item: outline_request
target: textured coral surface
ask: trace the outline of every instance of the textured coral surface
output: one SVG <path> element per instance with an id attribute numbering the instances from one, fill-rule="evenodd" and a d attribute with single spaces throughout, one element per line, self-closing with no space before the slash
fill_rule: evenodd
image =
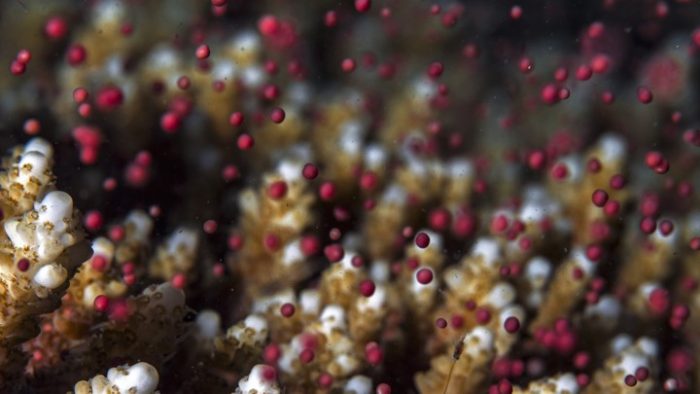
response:
<path id="1" fill-rule="evenodd" d="M 700 185 L 700 4 L 694 0 L 34 0 L 0 1 L 0 349 L 0 393 L 150 394 L 154 393 L 331 394 L 602 394 L 700 393 L 700 201 L 695 191 Z"/>

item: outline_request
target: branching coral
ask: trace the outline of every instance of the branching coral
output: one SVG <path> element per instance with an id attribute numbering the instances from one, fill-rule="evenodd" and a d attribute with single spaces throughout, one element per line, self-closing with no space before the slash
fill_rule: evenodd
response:
<path id="1" fill-rule="evenodd" d="M 0 35 L 11 38 L 0 49 L 0 120 L 6 156 L 0 160 L 0 393 L 231 393 L 244 394 L 537 393 L 564 394 L 697 392 L 700 384 L 700 265 L 699 154 L 697 59 L 700 54 L 700 5 L 685 1 L 645 1 L 628 10 L 623 1 L 581 2 L 521 1 L 517 6 L 485 1 L 354 0 L 345 2 L 205 0 L 93 1 L 0 1 Z"/>
<path id="2" fill-rule="evenodd" d="M 17 345 L 37 332 L 37 319 L 40 314 L 51 311 L 59 301 L 68 284 L 68 279 L 89 251 L 79 226 L 78 212 L 74 211 L 72 198 L 65 192 L 52 190 L 52 173 L 51 169 L 52 149 L 46 141 L 35 138 L 22 149 L 17 148 L 11 158 L 6 159 L 7 170 L 2 174 L 2 205 L 4 215 L 2 223 L 0 290 L 2 294 L 0 320 L 0 345 L 2 349 L 1 362 L 5 365 L 3 379 L 4 383 L 13 378 L 18 364 Z"/>
<path id="3" fill-rule="evenodd" d="M 125 365 L 113 368 L 108 371 L 106 376 L 102 375 L 98 375 L 87 381 L 81 381 L 77 383 L 74 388 L 74 394 L 100 394 L 105 393 L 124 394 L 128 393 L 141 394 L 148 394 L 155 393 L 159 378 L 157 370 L 151 365 L 147 363 L 142 362 L 132 365 Z"/>

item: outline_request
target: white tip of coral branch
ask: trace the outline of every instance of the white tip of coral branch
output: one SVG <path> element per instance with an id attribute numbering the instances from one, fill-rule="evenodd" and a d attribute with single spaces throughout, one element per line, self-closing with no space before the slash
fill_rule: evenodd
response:
<path id="1" fill-rule="evenodd" d="M 183 253 L 187 255 L 195 254 L 198 243 L 197 233 L 191 229 L 183 228 L 178 228 L 168 239 L 167 243 L 168 253 L 175 254 Z"/>
<path id="2" fill-rule="evenodd" d="M 169 282 L 165 282 L 161 284 L 150 286 L 143 291 L 143 294 L 151 299 L 151 304 L 155 306 L 158 305 L 163 306 L 167 311 L 171 311 L 175 308 L 185 305 L 185 293 L 180 289 L 176 288 Z"/>
<path id="3" fill-rule="evenodd" d="M 46 174 L 49 167 L 49 160 L 42 152 L 32 151 L 23 153 L 18 166 L 19 170 L 17 180 L 20 184 L 25 185 L 29 183 L 30 179 L 34 178 L 38 180 L 41 185 L 48 183 L 50 177 Z"/>
<path id="4" fill-rule="evenodd" d="M 301 179 L 302 170 L 303 166 L 300 162 L 296 161 L 288 160 L 283 160 L 278 164 L 277 170 L 282 178 L 287 182 L 293 182 Z"/>
<path id="5" fill-rule="evenodd" d="M 570 155 L 564 157 L 559 160 L 559 162 L 566 166 L 568 173 L 568 177 L 565 179 L 569 182 L 574 182 L 579 181 L 583 174 L 583 164 L 580 157 L 575 155 Z"/>
<path id="6" fill-rule="evenodd" d="M 125 365 L 120 367 L 109 369 L 107 376 L 108 380 L 119 389 L 121 393 L 135 392 L 137 394 L 150 394 L 155 392 L 159 379 L 159 375 L 155 367 L 145 362 L 141 362 L 131 366 Z"/>
<path id="7" fill-rule="evenodd" d="M 351 394 L 370 394 L 372 387 L 372 383 L 371 379 L 365 376 L 361 375 L 357 375 L 348 380 L 344 388 L 344 393 Z"/>
<path id="8" fill-rule="evenodd" d="M 109 261 L 111 261 L 113 257 L 115 249 L 114 244 L 108 239 L 104 237 L 98 237 L 93 240 L 92 244 L 93 256 L 97 256 L 97 255 L 105 257 Z"/>
<path id="9" fill-rule="evenodd" d="M 365 158 L 364 158 L 366 166 L 371 169 L 377 169 L 385 166 L 387 161 L 388 155 L 385 149 L 379 145 L 374 144 L 368 145 L 365 149 Z"/>
<path id="10" fill-rule="evenodd" d="M 249 375 L 239 381 L 237 392 L 248 394 L 277 394 L 281 392 L 276 381 L 276 372 L 274 368 L 267 365 L 260 364 L 253 367 Z"/>
<path id="11" fill-rule="evenodd" d="M 579 386 L 575 376 L 571 373 L 566 373 L 554 379 L 553 382 L 556 386 L 555 391 L 557 394 L 562 393 L 566 393 L 575 394 L 579 392 Z"/>
<path id="12" fill-rule="evenodd" d="M 500 309 L 511 303 L 515 300 L 516 293 L 515 288 L 511 285 L 504 282 L 500 282 L 494 286 L 487 296 L 487 302 L 496 309 Z"/>
<path id="13" fill-rule="evenodd" d="M 452 178 L 470 178 L 474 176 L 475 171 L 474 166 L 470 161 L 464 159 L 452 160 L 448 165 L 448 172 Z"/>
<path id="14" fill-rule="evenodd" d="M 373 294 L 369 297 L 362 297 L 358 298 L 357 303 L 358 309 L 363 312 L 370 310 L 378 311 L 382 309 L 386 303 L 386 288 L 382 285 L 378 285 L 375 290 Z"/>
<path id="15" fill-rule="evenodd" d="M 598 143 L 600 147 L 602 156 L 600 159 L 605 163 L 607 163 L 624 160 L 626 156 L 626 151 L 627 149 L 625 141 L 618 135 L 613 133 L 607 133 L 600 137 Z"/>
<path id="16" fill-rule="evenodd" d="M 253 31 L 247 31 L 240 34 L 233 39 L 231 46 L 234 51 L 244 53 L 253 53 L 259 50 L 261 46 L 261 41 L 260 36 Z"/>
<path id="17" fill-rule="evenodd" d="M 464 337 L 463 344 L 464 342 L 464 352 L 472 356 L 477 356 L 482 352 L 492 348 L 493 347 L 494 335 L 488 328 L 482 327 L 476 327 Z"/>
<path id="18" fill-rule="evenodd" d="M 242 71 L 242 79 L 245 86 L 251 88 L 257 88 L 261 86 L 266 80 L 266 74 L 260 67 L 256 66 L 245 67 Z"/>
<path id="19" fill-rule="evenodd" d="M 151 217 L 143 211 L 139 210 L 134 210 L 129 213 L 125 221 L 127 226 L 131 225 L 133 233 L 132 236 L 134 238 L 142 241 L 146 241 L 153 228 L 153 221 Z"/>
<path id="20" fill-rule="evenodd" d="M 53 148 L 51 144 L 47 141 L 41 138 L 37 137 L 29 140 L 25 146 L 24 151 L 27 152 L 38 152 L 44 155 L 47 159 L 51 159 L 53 156 Z"/>
<path id="21" fill-rule="evenodd" d="M 253 335 L 251 339 L 256 343 L 262 343 L 266 339 L 268 331 L 268 324 L 266 320 L 262 317 L 258 315 L 250 315 L 243 321 L 243 325 L 242 329 L 234 329 L 233 335 L 236 339 L 240 341 L 245 333 L 246 329 L 250 329 Z"/>
<path id="22" fill-rule="evenodd" d="M 499 259 L 500 255 L 500 248 L 497 241 L 491 238 L 482 238 L 477 240 L 472 249 L 471 255 L 476 256 L 482 256 L 487 265 L 492 265 Z"/>
<path id="23" fill-rule="evenodd" d="M 641 337 L 638 341 L 640 348 L 647 356 L 652 357 L 657 357 L 659 353 L 659 347 L 658 343 L 654 340 L 648 337 Z"/>
<path id="24" fill-rule="evenodd" d="M 51 263 L 43 266 L 36 272 L 33 278 L 34 282 L 42 286 L 50 289 L 54 289 L 58 287 L 66 281 L 67 277 L 67 273 L 66 269 L 62 266 L 55 263 Z"/>
<path id="25" fill-rule="evenodd" d="M 302 291 L 299 298 L 302 312 L 308 314 L 317 315 L 320 309 L 321 304 L 321 300 L 319 291 L 314 289 L 308 289 L 303 291 Z"/>
<path id="26" fill-rule="evenodd" d="M 323 310 L 320 317 L 320 321 L 322 324 L 322 332 L 328 336 L 332 331 L 336 329 L 341 330 L 345 330 L 346 326 L 346 319 L 345 310 L 341 306 L 337 305 L 327 305 Z"/>
<path id="27" fill-rule="evenodd" d="M 196 322 L 197 331 L 200 337 L 204 338 L 211 339 L 218 335 L 220 331 L 220 324 L 221 320 L 219 314 L 212 310 L 203 310 L 197 315 Z"/>
<path id="28" fill-rule="evenodd" d="M 61 191 L 52 191 L 45 196 L 36 210 L 39 212 L 39 222 L 44 223 L 49 222 L 55 227 L 64 227 L 63 221 L 72 217 L 73 201 L 69 194 Z"/>
<path id="29" fill-rule="evenodd" d="M 525 270 L 525 277 L 532 283 L 543 281 L 547 279 L 551 275 L 552 267 L 551 263 L 543 257 L 535 256 L 527 263 Z"/>

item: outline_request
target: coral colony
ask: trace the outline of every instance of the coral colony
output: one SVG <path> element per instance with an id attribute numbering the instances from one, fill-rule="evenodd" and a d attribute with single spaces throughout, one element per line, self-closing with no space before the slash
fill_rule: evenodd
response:
<path id="1" fill-rule="evenodd" d="M 693 0 L 500 0 L 87 0 L 3 1 L 0 5 L 0 125 L 3 153 L 0 175 L 0 393 L 152 394 L 157 393 L 509 394 L 700 393 L 700 202 L 694 190 L 700 186 L 700 4 Z"/>

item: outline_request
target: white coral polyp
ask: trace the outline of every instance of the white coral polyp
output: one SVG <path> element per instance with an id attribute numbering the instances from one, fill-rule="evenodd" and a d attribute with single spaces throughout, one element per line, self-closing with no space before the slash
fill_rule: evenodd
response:
<path id="1" fill-rule="evenodd" d="M 301 306 L 301 311 L 306 314 L 317 315 L 319 312 L 321 304 L 321 299 L 318 290 L 310 289 L 302 291 L 299 298 L 299 302 Z"/>
<path id="2" fill-rule="evenodd" d="M 39 260 L 45 261 L 57 258 L 63 251 L 67 247 L 74 243 L 73 237 L 68 234 L 68 225 L 72 217 L 73 211 L 73 202 L 71 197 L 67 193 L 59 191 L 53 191 L 46 195 L 40 204 L 35 204 L 35 209 L 39 215 L 36 231 L 37 252 Z"/>
<path id="3" fill-rule="evenodd" d="M 93 257 L 100 256 L 104 257 L 107 261 L 111 261 L 114 256 L 114 252 L 115 248 L 113 243 L 108 239 L 104 237 L 99 237 L 94 239 L 92 243 Z"/>
<path id="4" fill-rule="evenodd" d="M 33 179 L 38 182 L 41 187 L 50 181 L 50 173 L 46 170 L 50 169 L 50 160 L 42 153 L 35 151 L 29 151 L 31 152 L 26 152 L 22 155 L 18 165 L 19 171 L 16 181 L 24 186 L 29 184 L 30 180 Z"/>
<path id="5" fill-rule="evenodd" d="M 508 305 L 514 301 L 516 296 L 516 292 L 515 288 L 511 285 L 507 283 L 503 282 L 499 282 L 490 291 L 487 296 L 487 303 L 488 303 L 495 308 L 501 309 Z"/>
<path id="6" fill-rule="evenodd" d="M 36 152 L 40 153 L 48 159 L 46 160 L 51 160 L 53 157 L 53 148 L 49 142 L 41 138 L 36 137 L 27 142 L 24 149 L 25 152 Z"/>
<path id="7" fill-rule="evenodd" d="M 100 283 L 93 282 L 87 285 L 83 291 L 83 298 L 82 300 L 83 304 L 89 307 L 93 307 L 94 302 L 97 296 L 104 294 L 104 290 Z"/>
<path id="8" fill-rule="evenodd" d="M 230 45 L 231 50 L 240 54 L 254 54 L 261 49 L 261 38 L 256 32 L 252 31 L 247 31 L 240 34 L 233 39 Z"/>
<path id="9" fill-rule="evenodd" d="M 344 388 L 344 392 L 350 394 L 370 394 L 372 390 L 372 383 L 371 379 L 363 375 L 356 375 L 347 381 Z"/>
<path id="10" fill-rule="evenodd" d="M 155 367 L 145 362 L 141 362 L 130 366 L 126 365 L 110 369 L 107 374 L 107 378 L 111 384 L 117 387 L 120 393 L 126 393 L 133 392 L 137 394 L 147 394 L 154 393 L 157 387 L 159 379 L 159 375 Z M 107 389 L 105 393 L 109 392 Z"/>
<path id="11" fill-rule="evenodd" d="M 130 239 L 146 242 L 153 228 L 153 221 L 149 215 L 140 210 L 135 210 L 130 212 L 125 221 L 126 226 L 128 226 L 131 231 L 128 235 Z"/>
<path id="12" fill-rule="evenodd" d="M 493 266 L 500 258 L 501 252 L 498 243 L 495 239 L 491 238 L 481 238 L 477 240 L 472 248 L 471 255 L 474 256 L 482 256 L 485 263 L 489 266 Z"/>
<path id="13" fill-rule="evenodd" d="M 5 230 L 14 247 L 18 249 L 28 249 L 36 254 L 36 258 L 39 263 L 46 263 L 54 260 L 63 252 L 65 248 L 74 244 L 76 240 L 70 232 L 70 223 L 73 212 L 73 200 L 66 192 L 54 191 L 47 194 L 41 202 L 35 203 L 34 209 L 38 215 L 36 220 L 32 220 L 34 213 L 30 212 L 21 217 L 12 218 L 5 222 Z"/>
<path id="14" fill-rule="evenodd" d="M 464 337 L 463 341 L 464 345 L 464 352 L 473 357 L 477 357 L 481 353 L 493 347 L 494 337 L 492 332 L 488 328 L 482 327 L 476 327 Z"/>
<path id="15" fill-rule="evenodd" d="M 231 336 L 240 341 L 244 341 L 245 333 L 250 333 L 250 340 L 255 344 L 261 344 L 266 340 L 268 331 L 268 325 L 266 320 L 262 316 L 256 315 L 249 315 L 244 321 L 237 324 L 228 330 L 227 336 Z"/>
<path id="16" fill-rule="evenodd" d="M 605 163 L 624 162 L 627 155 L 627 145 L 624 140 L 620 135 L 609 132 L 600 137 L 598 144 L 602 152 L 601 160 Z"/>
<path id="17" fill-rule="evenodd" d="M 246 394 L 277 394 L 281 392 L 275 378 L 276 374 L 273 368 L 267 365 L 260 364 L 253 367 L 249 375 L 241 379 L 238 383 L 238 387 L 235 393 Z"/>
<path id="18" fill-rule="evenodd" d="M 15 212 L 25 212 L 31 209 L 35 199 L 43 193 L 46 186 L 50 184 L 52 180 L 52 174 L 51 170 L 53 153 L 53 149 L 47 141 L 39 138 L 34 138 L 27 143 L 17 158 L 17 162 L 12 165 L 7 171 L 7 177 L 0 179 L 1 185 L 3 189 L 11 190 L 20 185 L 21 194 L 11 196 L 16 202 Z"/>
<path id="19" fill-rule="evenodd" d="M 168 253 L 175 257 L 179 256 L 183 259 L 191 259 L 196 252 L 198 241 L 197 233 L 190 229 L 182 228 L 178 228 L 168 239 L 166 242 L 166 246 Z"/>
<path id="20" fill-rule="evenodd" d="M 362 297 L 357 299 L 357 304 L 358 310 L 362 312 L 373 311 L 378 311 L 382 309 L 385 305 L 387 296 L 385 287 L 379 284 L 376 288 L 373 294 L 369 297 Z"/>
<path id="21" fill-rule="evenodd" d="M 66 225 L 65 221 L 70 218 L 72 214 L 73 204 L 72 198 L 67 193 L 59 191 L 54 191 L 47 194 L 39 204 L 35 204 L 35 210 L 39 213 L 39 217 L 38 221 L 41 223 L 51 223 L 53 227 L 52 231 L 56 232 L 65 231 Z"/>
<path id="22" fill-rule="evenodd" d="M 300 262 L 304 261 L 305 257 L 301 248 L 301 244 L 300 240 L 295 240 L 284 247 L 282 254 L 282 261 L 285 266 L 290 266 Z"/>
<path id="23" fill-rule="evenodd" d="M 185 295 L 183 291 L 172 286 L 171 282 L 167 282 L 154 286 L 150 286 L 143 291 L 144 295 L 148 296 L 151 300 L 149 306 L 152 310 L 160 306 L 164 307 L 168 311 L 172 311 L 176 308 L 181 307 L 185 305 Z"/>
<path id="24" fill-rule="evenodd" d="M 303 165 L 299 162 L 290 160 L 283 160 L 278 164 L 277 171 L 284 181 L 292 183 L 301 179 Z"/>
<path id="25" fill-rule="evenodd" d="M 323 310 L 319 319 L 321 323 L 321 331 L 324 335 L 329 336 L 333 330 L 339 330 L 344 331 L 346 328 L 346 318 L 344 309 L 338 305 L 327 305 Z"/>
<path id="26" fill-rule="evenodd" d="M 546 379 L 545 382 L 551 385 L 554 385 L 554 394 L 562 394 L 566 393 L 571 394 L 577 394 L 580 390 L 580 386 L 579 386 L 575 376 L 571 373 L 567 373 L 560 375 L 551 377 Z"/>
<path id="27" fill-rule="evenodd" d="M 66 281 L 68 274 L 66 269 L 62 266 L 55 263 L 51 263 L 43 266 L 37 270 L 33 278 L 34 282 L 49 289 L 54 289 L 62 285 Z"/>
<path id="28" fill-rule="evenodd" d="M 221 319 L 218 313 L 212 310 L 202 310 L 198 315 L 196 319 L 196 325 L 198 334 L 201 338 L 212 339 L 217 336 L 220 332 Z"/>

